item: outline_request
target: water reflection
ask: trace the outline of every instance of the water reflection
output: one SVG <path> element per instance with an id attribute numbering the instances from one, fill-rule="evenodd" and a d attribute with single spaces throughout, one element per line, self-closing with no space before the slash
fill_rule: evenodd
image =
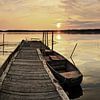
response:
<path id="1" fill-rule="evenodd" d="M 65 91 L 68 95 L 70 99 L 73 99 L 78 98 L 83 95 L 83 91 L 81 86 L 79 85 L 72 87 L 63 87 Z"/>
<path id="2" fill-rule="evenodd" d="M 77 47 L 75 52 L 73 56 L 73 58 L 78 69 L 81 71 L 84 76 L 84 78 L 82 82 L 82 89 L 81 86 L 68 89 L 66 91 L 70 92 L 68 93 L 70 98 L 77 98 L 79 99 L 74 99 L 77 100 L 99 100 L 100 98 L 100 94 L 99 96 L 100 90 L 100 34 L 98 35 L 94 35 L 96 34 L 91 35 L 87 34 L 88 35 L 76 34 L 60 34 L 60 36 L 56 36 L 59 34 L 55 34 L 54 39 L 54 50 L 55 50 L 64 56 L 69 60 L 71 61 L 70 58 L 71 53 L 75 44 L 78 42 L 78 47 Z M 28 40 L 32 38 L 38 38 L 36 37 L 42 38 L 42 35 L 40 34 L 30 34 L 26 33 L 24 34 L 20 33 L 22 34 L 6 34 L 5 37 L 5 42 L 12 42 L 14 43 L 19 42 L 23 39 L 26 39 L 26 36 Z M 4 55 L 3 57 L 1 52 L 0 59 L 0 65 L 2 60 L 3 62 L 5 59 Z M 50 33 L 49 42 L 49 47 L 51 47 L 51 35 Z M 2 34 L 0 34 L 0 43 L 2 43 Z M 3 49 L 1 48 L 0 48 L 1 51 Z M 13 48 L 9 48 L 9 50 L 11 49 Z M 84 91 L 84 95 L 83 94 L 83 90 Z M 8 51 L 8 46 L 7 49 Z M 79 98 L 77 97 L 81 97 Z M 15 38 L 16 37 L 18 38 Z"/>

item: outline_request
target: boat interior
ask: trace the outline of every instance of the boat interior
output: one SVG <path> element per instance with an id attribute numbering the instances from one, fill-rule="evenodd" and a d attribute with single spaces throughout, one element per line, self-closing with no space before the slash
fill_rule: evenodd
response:
<path id="1" fill-rule="evenodd" d="M 51 50 L 45 50 L 45 58 L 47 62 L 53 69 L 66 78 L 76 78 L 80 76 L 81 76 L 81 74 L 77 68 L 65 58 L 56 52 Z"/>

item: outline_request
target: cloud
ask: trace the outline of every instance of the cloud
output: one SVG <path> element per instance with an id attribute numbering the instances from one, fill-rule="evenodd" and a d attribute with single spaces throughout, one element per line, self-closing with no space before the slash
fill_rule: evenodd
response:
<path id="1" fill-rule="evenodd" d="M 81 21 L 77 20 L 69 20 L 68 22 L 68 19 L 65 23 L 64 21 L 63 24 L 67 25 L 68 28 L 80 28 L 78 29 L 85 28 L 89 28 L 87 29 L 92 28 L 100 28 L 99 25 L 100 27 L 100 21 L 85 21 L 79 20 Z M 69 26 L 70 27 L 68 27 L 68 26 Z"/>
<path id="2" fill-rule="evenodd" d="M 17 13 L 15 14 L 20 13 L 24 13 L 25 14 L 30 13 L 31 14 L 37 11 L 38 13 L 38 10 L 40 14 L 40 10 L 42 12 L 47 12 L 52 14 L 57 13 L 59 13 L 59 9 L 58 5 L 60 0 L 54 0 L 56 1 L 48 0 L 44 1 L 46 0 L 33 0 L 35 1 L 31 0 L 0 0 L 0 12 L 3 13 L 14 13 L 12 14 Z"/>
<path id="3" fill-rule="evenodd" d="M 43 25 L 43 28 L 47 27 L 46 25 L 52 26 L 53 28 L 55 27 L 54 24 L 55 23 L 58 21 L 56 20 L 62 18 L 63 15 L 61 11 L 61 7 L 60 9 L 59 6 L 61 0 L 0 0 L 0 24 L 2 23 L 3 24 L 2 22 L 6 22 L 4 23 L 5 25 L 3 26 L 7 25 L 11 27 L 10 28 L 15 26 L 18 27 L 22 26 L 22 25 L 26 27 L 26 26 L 29 27 L 30 25 L 33 26 L 38 26 L 38 25 L 42 27 Z M 0 25 L 1 26 L 2 26 L 4 25 Z"/>
<path id="4" fill-rule="evenodd" d="M 100 1 L 98 0 L 62 0 L 63 8 L 65 8 L 66 12 L 70 15 L 70 14 L 74 14 L 75 16 L 75 14 L 80 16 L 83 17 L 81 16 L 87 17 L 85 16 L 92 17 L 90 16 L 95 14 L 98 15 L 100 10 Z"/>
<path id="5" fill-rule="evenodd" d="M 69 19 L 69 23 L 73 25 L 73 24 L 77 26 L 77 25 L 86 27 L 89 26 L 93 26 L 94 24 L 94 27 L 98 25 L 100 26 L 99 22 L 100 24 L 100 0 L 61 0 L 62 4 L 61 6 L 64 10 L 65 8 L 66 16 L 69 16 L 65 19 L 68 20 L 64 22 L 66 23 L 67 21 L 67 24 Z M 75 17 L 76 16 L 78 17 Z"/>
<path id="6" fill-rule="evenodd" d="M 8 26 L 11 21 L 12 21 L 12 25 L 13 27 L 13 23 L 17 25 L 18 22 L 22 24 L 23 25 L 32 24 L 30 23 L 42 24 L 40 23 L 45 22 L 47 24 L 62 23 L 66 24 L 66 25 L 70 24 L 68 25 L 84 26 L 84 27 L 88 25 L 93 26 L 94 24 L 94 27 L 98 25 L 99 25 L 100 20 L 99 16 L 100 16 L 99 10 L 100 12 L 100 0 L 0 0 L 0 22 L 1 24 L 2 20 L 8 23 Z"/>
<path id="7" fill-rule="evenodd" d="M 91 25 L 95 23 L 98 24 L 100 24 L 100 21 L 84 21 L 74 20 L 72 21 L 67 21 L 67 23 L 77 25 L 84 25 L 82 26 L 87 25 Z"/>

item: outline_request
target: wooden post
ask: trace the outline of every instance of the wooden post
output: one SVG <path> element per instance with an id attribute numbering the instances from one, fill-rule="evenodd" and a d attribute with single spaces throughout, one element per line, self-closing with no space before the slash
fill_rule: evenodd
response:
<path id="1" fill-rule="evenodd" d="M 44 33 L 44 45 L 45 43 L 45 31 Z"/>
<path id="2" fill-rule="evenodd" d="M 47 41 L 47 31 L 46 34 L 46 46 L 48 46 Z"/>
<path id="3" fill-rule="evenodd" d="M 72 52 L 70 57 L 74 65 L 76 66 L 76 65 L 73 59 L 73 55 L 76 48 L 78 44 L 77 42 Z"/>
<path id="4" fill-rule="evenodd" d="M 52 52 L 53 50 L 54 46 L 53 48 L 54 44 L 53 41 L 54 43 L 54 32 L 52 30 Z"/>
<path id="5" fill-rule="evenodd" d="M 47 44 L 46 41 L 46 31 L 45 34 L 45 46 Z"/>
<path id="6" fill-rule="evenodd" d="M 46 31 L 45 33 L 45 46 L 46 44 Z"/>
<path id="7" fill-rule="evenodd" d="M 42 41 L 44 44 L 44 31 L 43 33 Z"/>
<path id="8" fill-rule="evenodd" d="M 3 32 L 3 45 L 2 43 L 3 47 L 3 54 L 4 56 L 4 51 L 5 47 L 4 49 L 5 43 L 4 44 L 5 40 L 5 34 Z"/>
<path id="9" fill-rule="evenodd" d="M 47 46 L 49 46 L 48 43 L 48 31 L 47 34 Z"/>
<path id="10" fill-rule="evenodd" d="M 72 58 L 73 55 L 76 48 L 78 44 L 77 42 L 71 54 L 70 58 Z"/>

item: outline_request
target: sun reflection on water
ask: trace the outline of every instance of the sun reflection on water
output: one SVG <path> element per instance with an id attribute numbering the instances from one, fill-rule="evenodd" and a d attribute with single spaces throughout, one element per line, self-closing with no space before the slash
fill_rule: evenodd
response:
<path id="1" fill-rule="evenodd" d="M 57 34 L 56 38 L 57 40 L 61 40 L 61 35 L 59 34 Z"/>

